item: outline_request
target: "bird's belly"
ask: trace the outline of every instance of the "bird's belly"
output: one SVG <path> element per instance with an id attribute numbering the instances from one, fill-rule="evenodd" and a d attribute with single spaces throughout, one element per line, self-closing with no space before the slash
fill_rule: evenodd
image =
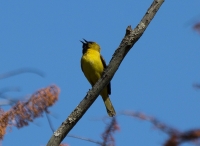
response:
<path id="1" fill-rule="evenodd" d="M 101 73 L 102 75 L 104 69 L 100 57 L 89 55 L 91 56 L 85 55 L 87 56 L 83 56 L 81 62 L 82 60 L 82 68 L 84 73 L 86 77 L 89 81 L 91 84 L 95 84 L 101 76 Z"/>

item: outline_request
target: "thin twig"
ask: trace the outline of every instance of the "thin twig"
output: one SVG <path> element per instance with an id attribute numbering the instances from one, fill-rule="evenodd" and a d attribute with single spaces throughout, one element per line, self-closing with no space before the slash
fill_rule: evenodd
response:
<path id="1" fill-rule="evenodd" d="M 16 92 L 19 92 L 20 90 L 20 88 L 18 87 L 5 87 L 7 88 L 0 89 L 0 97 L 3 93 L 4 94 L 7 92 L 14 92 L 12 91 Z"/>
<path id="2" fill-rule="evenodd" d="M 76 135 L 68 134 L 67 137 L 70 137 L 82 140 L 94 143 L 100 145 L 102 145 L 102 143 L 98 141 L 93 140 L 89 138 L 77 136 Z"/>
<path id="3" fill-rule="evenodd" d="M 12 106 L 14 104 L 15 104 L 20 101 L 20 99 L 16 99 L 8 97 L 9 96 L 1 95 L 0 98 L 7 100 L 9 104 L 6 104 Z M 5 101 L 5 103 L 6 103 L 6 102 Z M 4 105 L 5 105 L 5 104 L 4 103 Z"/>
<path id="4" fill-rule="evenodd" d="M 45 114 L 47 118 L 49 125 L 52 131 L 53 133 L 54 131 L 53 125 L 49 116 L 47 112 L 45 112 Z"/>
<path id="5" fill-rule="evenodd" d="M 89 138 L 78 136 L 70 134 L 66 136 L 69 137 L 70 137 L 82 140 L 90 142 L 95 143 L 99 145 L 102 145 L 102 143 L 91 139 Z M 48 123 L 52 131 L 53 133 L 54 131 L 53 125 L 48 113 L 46 112 L 45 111 L 46 118 L 47 116 Z"/>
<path id="6" fill-rule="evenodd" d="M 32 68 L 22 68 L 20 69 L 15 70 L 2 74 L 0 74 L 0 79 L 3 79 L 13 76 L 24 73 L 33 73 L 38 75 L 42 77 L 44 77 L 44 73 L 36 69 Z"/>
<path id="7" fill-rule="evenodd" d="M 120 114 L 123 115 L 130 116 L 136 118 L 141 119 L 139 120 L 149 121 L 151 123 L 157 128 L 161 130 L 169 135 L 180 134 L 180 132 L 176 129 L 169 126 L 161 122 L 157 119 L 153 117 L 149 116 L 146 115 L 140 112 L 128 111 L 130 112 L 126 111 L 121 111 L 123 112 L 119 112 L 119 116 Z"/>
<path id="8" fill-rule="evenodd" d="M 200 129 L 189 130 L 187 131 L 182 132 L 176 129 L 169 126 L 168 125 L 161 122 L 157 119 L 153 117 L 149 116 L 146 115 L 140 112 L 126 111 L 120 112 L 121 115 L 132 116 L 130 117 L 138 118 L 145 121 L 149 121 L 151 123 L 158 129 L 164 132 L 169 135 L 170 138 L 164 143 L 164 146 L 177 146 L 181 144 L 181 143 L 188 142 L 193 142 L 200 139 Z"/>

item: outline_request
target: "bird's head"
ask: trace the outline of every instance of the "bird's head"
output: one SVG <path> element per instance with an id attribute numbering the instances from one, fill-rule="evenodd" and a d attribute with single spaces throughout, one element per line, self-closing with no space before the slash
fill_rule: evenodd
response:
<path id="1" fill-rule="evenodd" d="M 84 39 L 83 40 L 85 41 L 79 41 L 82 42 L 83 46 L 81 47 L 83 48 L 82 52 L 83 54 L 89 49 L 95 50 L 99 52 L 100 52 L 100 47 L 96 42 L 88 41 Z"/>

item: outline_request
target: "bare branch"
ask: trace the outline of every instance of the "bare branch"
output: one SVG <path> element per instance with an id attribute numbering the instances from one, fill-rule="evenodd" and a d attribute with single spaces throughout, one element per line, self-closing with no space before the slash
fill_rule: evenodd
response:
<path id="1" fill-rule="evenodd" d="M 132 47 L 138 40 L 142 35 L 153 18 L 160 7 L 164 1 L 165 0 L 154 0 L 152 4 L 144 16 L 141 21 L 133 31 L 130 26 L 127 27 L 125 36 L 122 41 L 119 47 L 115 52 L 111 60 L 102 77 L 93 87 L 87 94 L 85 97 L 70 115 L 54 133 L 47 145 L 48 146 L 58 146 L 68 133 L 75 125 L 89 108 L 96 99 L 104 87 L 110 82 L 122 61 L 128 52 Z"/>
<path id="2" fill-rule="evenodd" d="M 174 134 L 170 135 L 170 137 L 166 142 L 164 145 L 165 146 L 177 146 L 181 144 L 181 143 L 188 142 L 194 142 L 195 140 L 199 140 L 200 138 L 200 129 L 193 129 L 195 130 L 191 130 L 179 133 L 180 134 Z M 198 144 L 199 146 L 199 143 Z"/>
<path id="3" fill-rule="evenodd" d="M 141 120 L 148 121 L 153 124 L 156 128 L 164 132 L 169 135 L 170 138 L 164 143 L 164 146 L 177 146 L 181 144 L 181 143 L 188 142 L 193 142 L 195 140 L 199 140 L 200 138 L 200 129 L 196 129 L 182 132 L 176 129 L 169 126 L 168 125 L 161 122 L 157 119 L 153 117 L 151 117 L 139 112 L 135 112 L 131 111 L 131 112 L 124 111 L 119 114 L 129 116 L 141 119 Z"/>
<path id="4" fill-rule="evenodd" d="M 170 135 L 175 135 L 180 134 L 180 132 L 174 128 L 171 127 L 161 122 L 157 119 L 153 117 L 148 116 L 140 112 L 136 112 L 132 111 L 128 112 L 129 111 L 122 111 L 124 112 L 120 112 L 119 115 L 121 114 L 122 115 L 130 116 L 136 118 L 141 119 L 139 120 L 149 121 L 151 123 L 157 128 L 161 130 L 167 134 Z"/>

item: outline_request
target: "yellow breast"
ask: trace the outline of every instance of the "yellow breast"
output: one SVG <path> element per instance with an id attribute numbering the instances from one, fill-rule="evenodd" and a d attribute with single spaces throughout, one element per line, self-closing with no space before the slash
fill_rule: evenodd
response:
<path id="1" fill-rule="evenodd" d="M 94 50 L 88 49 L 86 53 L 82 56 L 81 61 L 82 71 L 83 69 L 84 74 L 92 86 L 97 82 L 100 77 L 101 79 L 101 76 L 103 72 L 104 69 L 103 64 L 100 57 L 100 53 L 98 51 Z"/>

